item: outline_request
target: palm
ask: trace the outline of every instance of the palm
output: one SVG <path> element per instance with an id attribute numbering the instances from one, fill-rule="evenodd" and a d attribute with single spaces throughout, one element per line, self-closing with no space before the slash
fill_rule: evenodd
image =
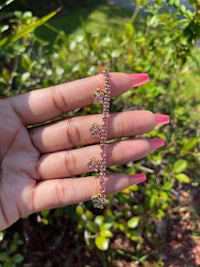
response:
<path id="1" fill-rule="evenodd" d="M 32 143 L 29 133 L 20 120 L 13 111 L 7 105 L 5 117 L 1 118 L 3 122 L 0 127 L 2 135 L 1 137 L 2 141 L 1 142 L 0 153 L 2 158 L 1 162 L 0 191 L 0 204 L 1 202 L 0 211 L 0 221 L 8 225 L 19 218 L 29 213 L 28 209 L 31 209 L 33 204 L 33 194 L 36 183 L 37 172 L 36 171 L 37 162 L 39 157 L 39 153 Z M 9 114 L 9 117 L 6 117 L 6 114 Z M 2 111 L 0 114 L 4 114 Z"/>

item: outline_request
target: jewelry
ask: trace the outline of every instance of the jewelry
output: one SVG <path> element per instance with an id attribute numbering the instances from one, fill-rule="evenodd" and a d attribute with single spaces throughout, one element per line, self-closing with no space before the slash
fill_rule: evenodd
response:
<path id="1" fill-rule="evenodd" d="M 94 123 L 90 129 L 89 128 L 91 136 L 94 137 L 100 137 L 101 135 L 101 127 L 96 123 Z"/>
<path id="2" fill-rule="evenodd" d="M 109 114 L 110 102 L 110 92 L 111 94 L 110 78 L 108 70 L 105 69 L 100 72 L 104 77 L 104 89 L 98 88 L 96 90 L 92 95 L 94 99 L 94 103 L 97 103 L 102 104 L 102 124 L 101 126 L 95 123 L 92 126 L 89 130 L 92 137 L 99 137 L 100 139 L 100 151 L 101 159 L 99 160 L 94 159 L 96 158 L 92 158 L 89 162 L 87 166 L 89 171 L 96 171 L 99 173 L 97 177 L 98 184 L 99 188 L 99 193 L 93 195 L 91 199 L 92 199 L 94 207 L 96 208 L 103 209 L 106 196 L 105 186 L 106 170 L 106 147 L 108 127 Z"/>

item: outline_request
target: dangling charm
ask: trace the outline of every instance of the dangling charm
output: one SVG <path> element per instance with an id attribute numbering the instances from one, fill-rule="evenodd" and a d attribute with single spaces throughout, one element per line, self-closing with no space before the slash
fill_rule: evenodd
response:
<path id="1" fill-rule="evenodd" d="M 89 130 L 91 134 L 92 137 L 100 137 L 101 135 L 101 127 L 96 123 L 95 122 Z"/>
<path id="2" fill-rule="evenodd" d="M 88 162 L 87 166 L 89 171 L 96 171 L 96 173 L 99 169 L 99 161 L 94 158 L 93 158 Z"/>
<path id="3" fill-rule="evenodd" d="M 103 91 L 99 88 L 97 88 L 95 92 L 93 94 L 94 104 L 98 103 L 103 104 L 104 100 L 104 91 Z"/>
<path id="4" fill-rule="evenodd" d="M 94 208 L 103 209 L 104 207 L 104 199 L 101 194 L 95 194 L 97 195 L 92 195 L 91 199 L 92 199 L 93 204 Z"/>

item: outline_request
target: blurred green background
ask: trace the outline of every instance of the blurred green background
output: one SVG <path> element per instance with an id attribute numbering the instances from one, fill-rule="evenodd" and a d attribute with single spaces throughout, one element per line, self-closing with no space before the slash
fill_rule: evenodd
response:
<path id="1" fill-rule="evenodd" d="M 119 97 L 112 99 L 111 111 L 120 112 L 124 110 L 147 109 L 157 113 L 170 114 L 171 123 L 164 127 L 158 127 L 145 136 L 150 137 L 159 137 L 165 140 L 165 147 L 149 155 L 145 159 L 122 166 L 112 166 L 108 171 L 129 173 L 144 172 L 148 178 L 145 184 L 131 187 L 118 194 L 108 197 L 108 203 L 103 211 L 93 209 L 90 202 L 78 204 L 54 210 L 47 210 L 20 220 L 8 229 L 0 233 L 0 267 L 22 266 L 26 267 L 39 266 L 104 266 L 184 267 L 200 267 L 200 256 L 197 249 L 200 245 L 200 191 L 199 186 L 200 178 L 200 157 L 199 150 L 200 130 L 199 126 L 200 112 L 200 56 L 198 42 L 200 35 L 200 1 L 190 1 L 190 7 L 183 5 L 178 0 L 152 1 L 135 0 L 133 10 L 110 4 L 106 1 L 71 1 L 67 0 L 47 1 L 15 1 L 9 0 L 0 5 L 0 98 L 10 97 L 14 95 L 95 74 L 101 66 L 106 66 L 109 70 L 128 73 L 141 72 L 149 72 L 150 82 L 126 93 Z M 90 106 L 70 113 L 64 116 L 84 115 L 96 112 L 95 106 Z"/>

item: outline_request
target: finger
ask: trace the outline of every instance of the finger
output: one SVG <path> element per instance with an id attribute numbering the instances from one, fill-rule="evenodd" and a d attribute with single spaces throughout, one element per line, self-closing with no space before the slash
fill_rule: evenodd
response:
<path id="1" fill-rule="evenodd" d="M 47 88 L 34 91 L 11 98 L 8 100 L 11 104 L 14 110 L 23 121 L 25 125 L 34 124 L 46 121 L 76 108 L 82 107 L 91 104 L 93 101 L 92 95 L 97 87 L 103 88 L 104 84 L 104 79 L 102 74 L 101 74 L 90 77 L 67 83 L 62 84 Z M 136 74 L 135 76 L 129 75 L 122 73 L 110 73 L 111 91 L 111 95 L 114 96 L 120 95 L 135 85 L 135 86 L 145 82 L 148 81 L 148 74 L 142 74 L 140 75 Z"/>
<path id="2" fill-rule="evenodd" d="M 78 146 L 99 142 L 98 138 L 91 137 L 89 130 L 94 123 L 101 124 L 102 122 L 102 115 L 91 115 L 89 116 L 85 116 L 75 117 L 47 125 L 31 129 L 30 132 L 34 146 L 42 153 L 47 153 L 66 149 Z M 111 114 L 109 119 L 108 134 L 108 139 L 118 138 L 123 137 L 132 136 L 145 133 L 151 131 L 155 126 L 157 121 L 156 116 L 151 111 L 131 111 L 119 113 Z"/>
<path id="3" fill-rule="evenodd" d="M 91 158 L 100 159 L 100 149 L 99 145 L 94 145 L 86 147 L 67 151 L 63 151 L 52 153 L 42 156 L 38 163 L 38 174 L 41 179 L 50 179 L 57 178 L 74 176 L 80 174 L 88 172 L 88 168 L 87 165 Z M 161 139 L 135 139 L 131 140 L 128 140 L 107 144 L 107 166 L 115 165 L 119 165 L 123 164 L 143 158 L 151 151 L 152 151 L 159 147 L 164 145 L 163 140 Z"/>
<path id="4" fill-rule="evenodd" d="M 98 183 L 96 177 L 92 176 L 91 177 L 79 178 L 60 179 L 56 179 L 39 182 L 33 190 L 31 198 L 32 202 L 32 206 L 27 213 L 31 213 L 36 212 L 47 209 L 50 209 L 62 206 L 69 205 L 76 203 L 85 201 L 90 200 L 92 195 L 99 193 Z M 106 195 L 117 193 L 130 186 L 141 182 L 145 180 L 145 176 L 138 174 L 131 176 L 124 174 L 115 174 L 111 175 L 108 175 L 105 181 Z"/>

